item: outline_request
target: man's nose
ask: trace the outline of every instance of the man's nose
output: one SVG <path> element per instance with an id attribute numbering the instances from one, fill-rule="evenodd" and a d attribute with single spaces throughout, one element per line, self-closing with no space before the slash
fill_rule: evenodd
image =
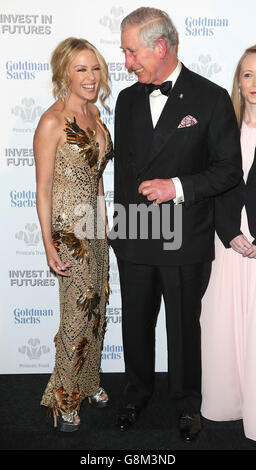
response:
<path id="1" fill-rule="evenodd" d="M 127 69 L 131 68 L 132 64 L 134 61 L 133 55 L 131 53 L 127 52 L 125 54 L 125 66 Z"/>

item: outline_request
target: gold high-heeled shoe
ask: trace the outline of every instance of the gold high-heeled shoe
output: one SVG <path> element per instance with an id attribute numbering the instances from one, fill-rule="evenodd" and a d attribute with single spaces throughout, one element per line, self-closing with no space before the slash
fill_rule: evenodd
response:
<path id="1" fill-rule="evenodd" d="M 107 406 L 109 401 L 109 399 L 105 390 L 101 387 L 100 387 L 94 395 L 90 396 L 88 396 L 88 400 L 89 404 L 95 408 L 103 408 Z M 105 399 L 101 398 L 103 397 L 101 396 L 105 394 L 108 397 Z"/>

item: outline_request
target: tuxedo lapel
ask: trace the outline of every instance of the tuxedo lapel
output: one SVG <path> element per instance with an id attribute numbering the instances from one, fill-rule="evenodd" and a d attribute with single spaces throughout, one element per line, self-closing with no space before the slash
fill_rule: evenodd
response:
<path id="1" fill-rule="evenodd" d="M 151 150 L 150 161 L 156 157 L 161 151 L 173 134 L 177 128 L 180 122 L 184 115 L 187 105 L 186 88 L 184 82 L 180 76 L 181 80 L 178 79 L 168 99 L 159 119 L 155 128 L 153 143 L 152 149 Z"/>
<path id="2" fill-rule="evenodd" d="M 249 171 L 246 183 L 246 185 L 251 183 L 251 181 L 254 185 L 255 183 L 256 166 L 256 149 L 255 147 L 254 159 L 251 167 Z"/>
<path id="3" fill-rule="evenodd" d="M 149 97 L 146 93 L 143 85 L 138 84 L 137 92 L 132 106 L 131 119 L 133 142 L 132 148 L 133 146 L 134 150 L 132 153 L 132 157 L 134 160 L 135 168 L 136 166 L 138 172 L 141 167 L 144 166 L 147 159 L 147 155 L 149 154 L 152 142 L 154 130 L 152 120 L 149 101 Z"/>
<path id="4" fill-rule="evenodd" d="M 134 125 L 136 126 L 134 134 L 136 138 L 136 164 L 139 175 L 148 169 L 148 168 L 166 145 L 173 135 L 182 119 L 186 115 L 188 100 L 190 95 L 189 90 L 189 71 L 182 65 L 182 70 L 164 107 L 155 129 L 153 127 L 149 102 L 149 98 L 142 92 L 143 97 L 134 105 Z"/>

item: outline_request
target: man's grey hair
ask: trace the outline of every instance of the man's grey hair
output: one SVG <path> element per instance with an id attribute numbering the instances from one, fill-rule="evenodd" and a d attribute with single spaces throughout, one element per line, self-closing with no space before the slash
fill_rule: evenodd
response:
<path id="1" fill-rule="evenodd" d="M 168 48 L 177 48 L 178 42 L 178 34 L 176 29 L 168 14 L 165 12 L 159 9 L 148 7 L 140 7 L 132 12 L 124 18 L 121 24 L 121 33 L 128 27 L 140 26 L 139 38 L 142 44 L 153 50 L 155 47 L 156 43 L 159 38 L 165 39 Z"/>

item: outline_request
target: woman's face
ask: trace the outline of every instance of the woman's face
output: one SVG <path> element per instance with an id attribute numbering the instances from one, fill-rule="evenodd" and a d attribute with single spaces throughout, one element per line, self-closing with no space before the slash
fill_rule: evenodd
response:
<path id="1" fill-rule="evenodd" d="M 74 94 L 83 99 L 90 100 L 94 100 L 97 95 L 100 82 L 101 73 L 100 70 L 100 65 L 96 56 L 94 52 L 90 50 L 85 49 L 77 54 L 73 61 L 71 63 L 69 69 L 69 76 L 70 80 L 69 89 L 72 94 Z"/>
<path id="2" fill-rule="evenodd" d="M 245 58 L 242 63 L 239 84 L 241 88 L 241 92 L 245 100 L 245 104 L 256 104 L 256 53 L 249 53 Z"/>

